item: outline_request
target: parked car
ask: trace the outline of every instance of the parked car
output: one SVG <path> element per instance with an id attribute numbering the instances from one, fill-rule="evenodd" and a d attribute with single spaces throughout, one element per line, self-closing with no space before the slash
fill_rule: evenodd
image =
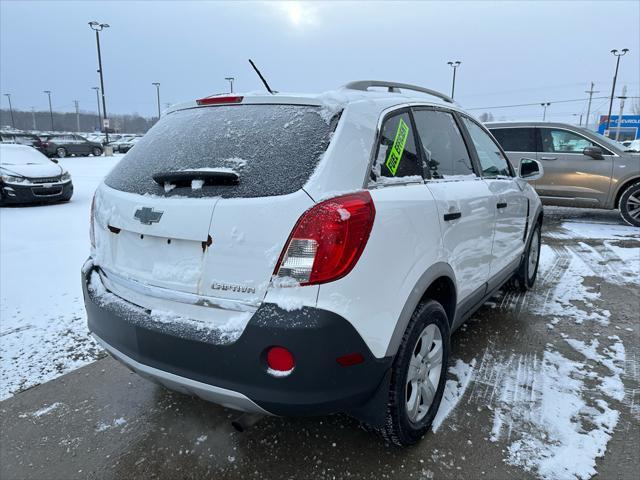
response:
<path id="1" fill-rule="evenodd" d="M 637 139 L 622 143 L 625 145 L 625 152 L 627 152 L 640 153 L 640 139 Z"/>
<path id="2" fill-rule="evenodd" d="M 70 174 L 59 165 L 45 156 L 37 150 L 29 146 L 14 144 L 0 144 L 0 205 L 55 202 L 62 201 L 69 201 L 73 193 L 73 187 Z"/>
<path id="3" fill-rule="evenodd" d="M 97 156 L 101 156 L 103 152 L 103 146 L 99 143 L 90 141 L 79 135 L 67 134 L 62 135 L 56 135 L 48 136 L 42 141 L 43 152 L 49 156 L 55 156 L 62 158 L 71 155 L 86 156 L 90 155 Z"/>
<path id="4" fill-rule="evenodd" d="M 138 136 L 135 136 L 125 141 L 122 141 L 119 143 L 118 150 L 121 153 L 127 153 L 130 149 L 134 147 L 142 137 Z"/>
<path id="5" fill-rule="evenodd" d="M 563 123 L 521 122 L 510 122 L 506 123 L 488 123 L 487 126 L 506 151 L 512 163 L 516 166 L 522 156 L 539 159 L 544 164 L 544 177 L 531 182 L 544 204 L 562 206 L 607 209 L 619 209 L 622 217 L 626 222 L 634 226 L 640 226 L 640 156 L 619 143 L 586 129 Z"/>
<path id="6" fill-rule="evenodd" d="M 37 135 L 31 134 L 24 132 L 0 132 L 0 143 L 13 143 L 30 146 L 42 151 L 41 140 Z"/>
<path id="7" fill-rule="evenodd" d="M 118 152 L 125 153 L 121 151 L 121 146 L 125 144 L 127 144 L 136 136 L 132 135 L 124 135 L 119 138 L 111 141 L 107 144 L 113 148 L 113 152 Z"/>
<path id="8" fill-rule="evenodd" d="M 450 351 L 450 335 L 505 283 L 522 290 L 533 287 L 538 267 L 543 209 L 534 189 L 523 179 L 535 179 L 542 170 L 537 160 L 522 160 L 519 178 L 489 131 L 441 93 L 409 85 L 361 80 L 329 94 L 297 96 L 275 95 L 214 96 L 172 107 L 107 176 L 95 193 L 91 217 L 92 254 L 82 270 L 89 331 L 114 357 L 137 372 L 164 385 L 242 411 L 283 416 L 347 412 L 378 430 L 389 441 L 402 445 L 415 443 L 426 433 L 437 412 L 443 394 Z"/>

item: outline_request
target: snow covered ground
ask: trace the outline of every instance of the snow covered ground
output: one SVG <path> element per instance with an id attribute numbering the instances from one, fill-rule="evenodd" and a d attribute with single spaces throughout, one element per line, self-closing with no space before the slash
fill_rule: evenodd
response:
<path id="1" fill-rule="evenodd" d="M 4 208 L 0 210 L 0 400 L 22 390 L 49 380 L 94 360 L 101 351 L 88 336 L 80 280 L 80 269 L 89 252 L 89 211 L 94 190 L 102 179 L 121 157 L 109 157 L 72 157 L 59 160 L 60 164 L 71 173 L 74 186 L 74 195 L 70 203 L 38 206 Z"/>

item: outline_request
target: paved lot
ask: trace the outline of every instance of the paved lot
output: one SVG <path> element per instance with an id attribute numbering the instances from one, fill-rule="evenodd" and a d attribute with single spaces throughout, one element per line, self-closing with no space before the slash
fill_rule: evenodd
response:
<path id="1" fill-rule="evenodd" d="M 541 271 L 536 289 L 526 295 L 500 295 L 482 308 L 468 324 L 454 334 L 452 366 L 457 361 L 471 367 L 472 377 L 456 406 L 437 432 L 428 434 L 418 446 L 402 449 L 392 447 L 358 427 L 358 423 L 344 416 L 287 419 L 267 418 L 245 433 L 236 433 L 229 424 L 235 412 L 166 390 L 137 377 L 108 357 L 0 403 L 0 478 L 36 478 L 408 478 L 569 478 L 592 460 L 598 478 L 635 478 L 640 467 L 637 450 L 640 439 L 639 373 L 638 369 L 640 293 L 636 259 L 640 253 L 638 236 L 628 236 L 629 229 L 621 226 L 616 213 L 551 209 L 547 213 Z M 620 234 L 590 239 L 594 230 Z M 571 225 L 562 224 L 570 216 Z"/>

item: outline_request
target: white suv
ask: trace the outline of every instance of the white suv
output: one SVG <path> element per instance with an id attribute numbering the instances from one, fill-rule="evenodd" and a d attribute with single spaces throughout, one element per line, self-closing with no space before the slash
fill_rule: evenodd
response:
<path id="1" fill-rule="evenodd" d="M 538 196 L 522 177 L 536 178 L 542 169 L 535 160 L 523 159 L 518 178 L 499 145 L 482 125 L 456 107 L 446 95 L 411 85 L 361 81 L 322 95 L 272 95 L 212 96 L 172 108 L 108 175 L 95 194 L 92 216 L 92 254 L 82 271 L 89 330 L 113 356 L 137 372 L 164 385 L 242 411 L 276 415 L 298 415 L 346 412 L 375 428 L 395 444 L 412 444 L 424 434 L 436 414 L 443 393 L 452 332 L 507 281 L 521 289 L 531 288 L 537 274 L 542 208 Z"/>

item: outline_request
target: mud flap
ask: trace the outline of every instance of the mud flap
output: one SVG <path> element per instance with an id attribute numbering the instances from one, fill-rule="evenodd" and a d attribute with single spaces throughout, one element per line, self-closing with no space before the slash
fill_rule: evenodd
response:
<path id="1" fill-rule="evenodd" d="M 387 405 L 389 401 L 390 384 L 392 372 L 392 368 L 388 368 L 383 378 L 370 399 L 360 406 L 352 409 L 347 413 L 358 420 L 375 429 L 381 428 L 385 425 L 387 410 Z"/>

